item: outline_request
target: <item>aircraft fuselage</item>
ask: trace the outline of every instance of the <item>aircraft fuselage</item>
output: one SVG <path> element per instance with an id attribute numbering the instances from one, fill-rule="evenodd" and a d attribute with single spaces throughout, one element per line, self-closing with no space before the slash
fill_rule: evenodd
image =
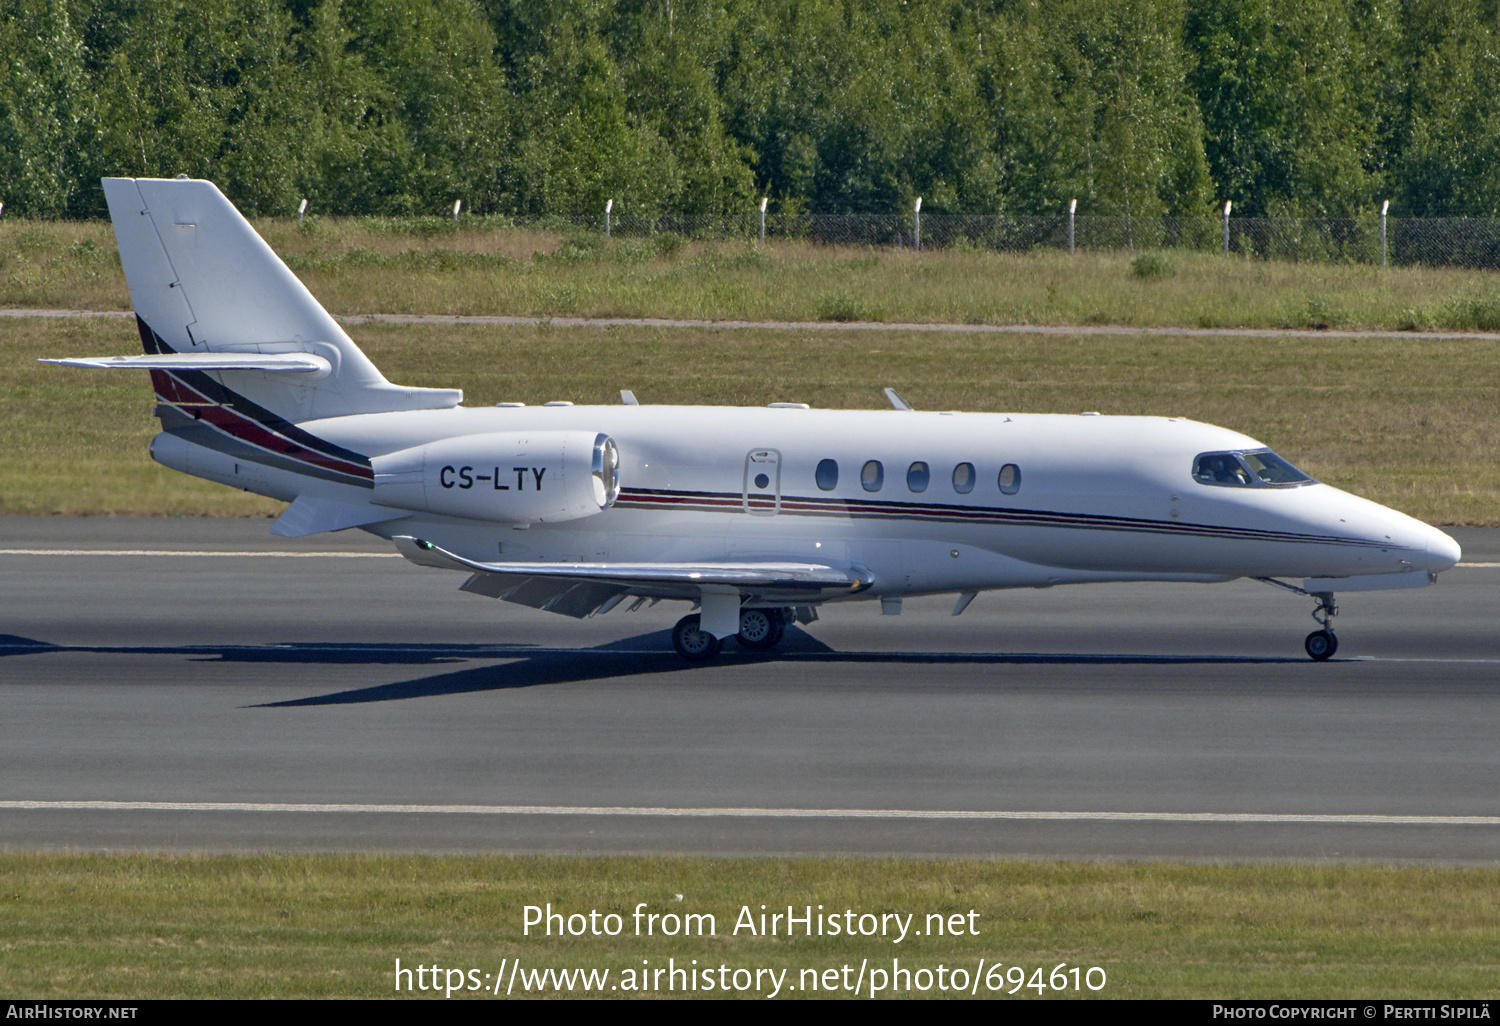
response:
<path id="1" fill-rule="evenodd" d="M 1412 518 L 1327 485 L 1219 487 L 1194 479 L 1194 459 L 1201 453 L 1263 450 L 1260 442 L 1236 432 L 1181 418 L 620 405 L 465 408 L 331 418 L 300 425 L 313 435 L 372 458 L 453 439 L 452 457 L 425 467 L 425 489 L 493 520 L 421 512 L 369 528 L 385 536 L 416 533 L 470 559 L 553 562 L 682 562 L 770 559 L 847 563 L 867 567 L 874 578 L 868 595 L 892 596 L 1114 580 L 1223 580 L 1239 577 L 1336 577 L 1445 570 L 1457 560 L 1457 548 L 1448 536 Z M 485 451 L 484 437 L 570 431 L 608 434 L 619 450 L 619 495 L 611 509 L 559 523 L 506 523 L 507 504 L 562 482 L 564 470 Z M 381 501 L 379 489 L 266 468 L 250 489 L 288 500 L 307 493 L 347 502 Z"/>

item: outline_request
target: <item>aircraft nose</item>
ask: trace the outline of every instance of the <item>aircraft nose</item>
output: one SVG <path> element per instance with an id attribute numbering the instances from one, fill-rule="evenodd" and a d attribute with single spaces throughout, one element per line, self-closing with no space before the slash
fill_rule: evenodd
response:
<path id="1" fill-rule="evenodd" d="M 1449 569 L 1458 563 L 1462 555 L 1461 548 L 1456 540 L 1442 531 L 1429 527 L 1426 541 L 1427 565 L 1424 569 L 1436 573 Z"/>

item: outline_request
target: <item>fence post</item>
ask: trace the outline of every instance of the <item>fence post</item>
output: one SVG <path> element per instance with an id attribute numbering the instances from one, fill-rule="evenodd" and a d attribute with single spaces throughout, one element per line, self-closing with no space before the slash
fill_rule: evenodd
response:
<path id="1" fill-rule="evenodd" d="M 299 224 L 303 223 L 304 218 L 308 205 L 308 199 L 303 198 L 299 206 L 297 214 L 297 219 Z"/>
<path id="2" fill-rule="evenodd" d="M 765 239 L 765 221 L 768 202 L 768 197 L 763 197 L 760 206 L 760 240 L 763 245 Z"/>
<path id="3" fill-rule="evenodd" d="M 1226 200 L 1223 210 L 1223 253 L 1227 256 L 1229 252 L 1230 234 L 1229 223 L 1232 201 Z"/>
<path id="4" fill-rule="evenodd" d="M 462 204 L 462 200 L 460 199 L 455 201 L 453 208 L 453 218 L 456 224 L 459 219 L 459 215 Z"/>
<path id="5" fill-rule="evenodd" d="M 1382 205 L 1380 217 L 1381 261 L 1382 268 L 1387 267 L 1387 213 L 1389 205 L 1389 200 L 1385 200 Z"/>
<path id="6" fill-rule="evenodd" d="M 606 238 L 608 239 L 611 234 L 611 214 L 613 202 L 612 198 L 607 200 L 605 209 L 606 219 Z"/>
<path id="7" fill-rule="evenodd" d="M 921 197 L 917 197 L 914 206 L 914 247 L 917 251 L 921 251 L 920 222 L 920 212 L 922 201 Z"/>
<path id="8" fill-rule="evenodd" d="M 1070 200 L 1068 226 L 1068 251 L 1070 256 L 1074 255 L 1075 249 L 1075 219 L 1077 200 L 1074 198 Z"/>

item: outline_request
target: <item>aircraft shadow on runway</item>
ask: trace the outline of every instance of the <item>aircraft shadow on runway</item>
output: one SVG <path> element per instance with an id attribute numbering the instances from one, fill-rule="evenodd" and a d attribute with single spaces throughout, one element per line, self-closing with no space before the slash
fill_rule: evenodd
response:
<path id="1" fill-rule="evenodd" d="M 541 649 L 534 645 L 316 643 L 255 645 L 131 646 L 65 646 L 0 634 L 0 655 L 70 652 L 113 654 L 178 654 L 205 661 L 299 664 L 433 665 L 487 662 L 446 673 L 257 706 L 274 707 L 366 703 L 692 671 L 706 677 L 716 669 L 782 660 L 801 663 L 1021 665 L 1027 664 L 1120 665 L 1249 664 L 1307 662 L 1293 657 L 1138 654 L 1085 654 L 1005 652 L 839 652 L 794 626 L 775 653 L 748 652 L 729 642 L 713 664 L 688 664 L 671 650 L 670 630 L 652 632 L 586 649 Z M 490 660 L 510 660 L 496 666 Z"/>
<path id="2" fill-rule="evenodd" d="M 0 656 L 23 655 L 59 650 L 59 646 L 49 643 L 14 635 L 0 634 Z"/>
<path id="3" fill-rule="evenodd" d="M 609 679 L 617 680 L 641 675 L 686 672 L 711 673 L 715 667 L 729 667 L 782 660 L 800 663 L 966 664 L 981 665 L 1018 664 L 1157 664 L 1307 662 L 1300 659 L 1222 656 L 1090 655 L 1023 653 L 966 653 L 838 652 L 798 628 L 790 628 L 777 653 L 750 653 L 728 643 L 716 661 L 709 664 L 690 664 L 671 651 L 670 631 L 654 632 L 587 649 L 539 651 L 500 666 L 475 667 L 435 676 L 261 705 L 265 708 L 376 702 Z"/>

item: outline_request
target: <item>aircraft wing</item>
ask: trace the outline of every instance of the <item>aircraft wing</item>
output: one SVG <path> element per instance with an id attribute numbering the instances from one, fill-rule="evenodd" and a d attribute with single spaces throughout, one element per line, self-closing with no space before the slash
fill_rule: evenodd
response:
<path id="1" fill-rule="evenodd" d="M 740 597 L 791 604 L 815 602 L 861 591 L 873 584 L 873 576 L 863 568 L 781 561 L 702 563 L 581 563 L 483 562 L 462 557 L 429 542 L 409 535 L 392 538 L 400 553 L 414 563 L 435 568 L 470 571 L 473 575 L 462 589 L 577 617 L 587 616 L 627 594 L 698 601 L 706 594 L 737 593 Z"/>

